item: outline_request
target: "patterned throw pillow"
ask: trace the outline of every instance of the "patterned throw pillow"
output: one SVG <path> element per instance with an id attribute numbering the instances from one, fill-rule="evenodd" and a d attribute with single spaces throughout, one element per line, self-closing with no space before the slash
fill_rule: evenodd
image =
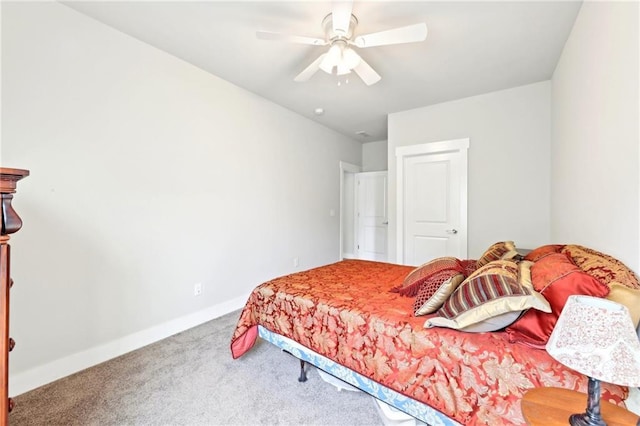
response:
<path id="1" fill-rule="evenodd" d="M 640 289 L 640 283 L 635 273 L 620 261 L 610 256 L 589 248 L 577 245 L 566 245 L 561 252 L 567 254 L 580 269 L 604 283 L 608 285 L 612 283 L 617 283 L 633 289 Z"/>
<path id="2" fill-rule="evenodd" d="M 477 270 L 478 268 L 477 264 L 477 260 L 471 259 L 468 259 L 464 260 L 460 260 L 460 265 L 462 266 L 463 270 L 463 274 L 467 277 Z"/>
<path id="3" fill-rule="evenodd" d="M 509 339 L 512 343 L 517 342 L 538 348 L 544 348 L 562 310 L 569 296 L 574 294 L 604 297 L 609 293 L 609 288 L 598 280 L 584 272 L 572 262 L 567 255 L 560 253 L 552 253 L 535 262 L 531 268 L 531 275 L 534 288 L 543 295 L 551 307 L 551 311 L 542 312 L 532 309 L 528 311 L 506 329 Z"/>
<path id="4" fill-rule="evenodd" d="M 481 257 L 477 260 L 476 267 L 479 268 L 491 262 L 496 260 L 507 259 L 511 259 L 518 255 L 515 245 L 513 241 L 496 242 L 486 250 Z"/>
<path id="5" fill-rule="evenodd" d="M 532 308 L 546 312 L 551 312 L 548 302 L 530 286 L 526 285 L 526 278 L 520 279 L 519 266 L 514 262 L 506 260 L 497 260 L 489 263 L 476 271 L 461 284 L 437 312 L 439 316 L 428 319 L 425 323 L 425 327 L 445 327 L 475 332 L 482 331 L 492 331 L 503 328 L 515 320 L 523 310 Z M 500 321 L 494 321 L 500 316 Z"/>
<path id="6" fill-rule="evenodd" d="M 455 290 L 464 279 L 464 275 L 455 270 L 445 270 L 433 275 L 422 284 L 414 303 L 413 307 L 415 316 L 419 316 L 429 314 L 435 312 L 448 298 Z"/>
<path id="7" fill-rule="evenodd" d="M 430 279 L 434 275 L 443 271 L 454 271 L 461 274 L 463 270 L 458 259 L 454 257 L 440 257 L 432 260 L 416 268 L 408 274 L 400 288 L 396 289 L 401 295 L 413 297 L 417 295 L 423 283 Z"/>

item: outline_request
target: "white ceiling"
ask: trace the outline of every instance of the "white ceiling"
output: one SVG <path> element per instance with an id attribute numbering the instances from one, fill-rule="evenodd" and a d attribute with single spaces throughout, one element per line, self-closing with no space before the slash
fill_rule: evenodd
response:
<path id="1" fill-rule="evenodd" d="M 348 84 L 337 85 L 337 78 L 320 71 L 306 83 L 295 83 L 293 78 L 328 48 L 257 39 L 254 32 L 262 30 L 324 38 L 321 22 L 332 9 L 331 2 L 309 1 L 262 1 L 256 2 L 128 1 L 124 2 L 96 1 L 83 2 L 73 1 L 65 5 L 188 62 L 200 68 L 361 142 L 387 139 L 387 114 L 550 79 L 582 2 L 569 1 L 491 2 L 374 1 L 354 3 L 353 14 L 360 20 L 355 33 L 365 34 L 421 22 L 428 25 L 428 36 L 425 42 L 359 49 L 359 54 L 383 77 L 379 83 L 368 87 L 356 76 L 350 77 Z M 324 116 L 315 116 L 313 110 L 319 107 L 325 110 Z M 357 131 L 364 131 L 371 136 L 356 136 Z"/>

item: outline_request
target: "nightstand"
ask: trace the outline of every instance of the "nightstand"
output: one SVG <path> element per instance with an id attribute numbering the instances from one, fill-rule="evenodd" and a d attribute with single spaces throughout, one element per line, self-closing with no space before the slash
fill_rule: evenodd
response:
<path id="1" fill-rule="evenodd" d="M 13 349 L 15 342 L 9 335 L 9 324 L 10 288 L 13 284 L 10 274 L 10 247 L 9 243 L 10 235 L 18 231 L 22 225 L 22 221 L 11 205 L 13 195 L 16 191 L 18 181 L 30 174 L 28 170 L 17 169 L 0 167 L 0 299 L 0 426 L 9 425 L 8 414 L 13 408 L 13 400 L 8 397 L 8 376 L 9 352 Z"/>
<path id="2" fill-rule="evenodd" d="M 541 388 L 534 388 L 526 392 L 521 402 L 523 416 L 529 426 L 565 426 L 569 424 L 569 415 L 577 413 L 582 413 L 586 411 L 587 395 L 579 392 L 561 388 L 545 387 Z M 609 426 L 635 426 L 639 420 L 638 416 L 627 410 L 605 401 L 601 401 L 600 406 L 603 419 Z"/>

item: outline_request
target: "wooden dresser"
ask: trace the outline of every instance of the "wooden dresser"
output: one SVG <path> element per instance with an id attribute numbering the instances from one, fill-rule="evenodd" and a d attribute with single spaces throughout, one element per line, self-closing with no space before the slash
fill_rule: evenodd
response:
<path id="1" fill-rule="evenodd" d="M 5 168 L 0 168 L 1 213 L 0 258 L 0 363 L 0 426 L 8 425 L 8 415 L 14 403 L 8 396 L 8 368 L 9 354 L 15 343 L 9 336 L 9 291 L 13 282 L 10 276 L 10 254 L 9 235 L 18 231 L 22 225 L 21 219 L 13 209 L 11 203 L 19 180 L 29 175 L 29 170 Z"/>

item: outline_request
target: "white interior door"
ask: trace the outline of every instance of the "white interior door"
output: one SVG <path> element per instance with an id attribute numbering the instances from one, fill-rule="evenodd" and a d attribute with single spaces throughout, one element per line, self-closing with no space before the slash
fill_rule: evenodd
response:
<path id="1" fill-rule="evenodd" d="M 399 220 L 398 235 L 398 251 L 400 264 L 418 265 L 437 257 L 450 256 L 466 258 L 467 237 L 466 226 L 466 147 L 463 154 L 460 150 L 433 150 L 439 147 L 444 148 L 447 142 L 426 144 L 428 152 L 421 152 L 418 148 L 412 147 L 412 151 L 400 152 L 398 159 L 398 197 L 398 216 Z"/>
<path id="2" fill-rule="evenodd" d="M 357 256 L 361 259 L 381 261 L 387 261 L 387 231 L 388 227 L 387 206 L 387 172 L 366 172 L 356 174 L 356 203 L 357 207 L 356 216 L 356 226 Z"/>

